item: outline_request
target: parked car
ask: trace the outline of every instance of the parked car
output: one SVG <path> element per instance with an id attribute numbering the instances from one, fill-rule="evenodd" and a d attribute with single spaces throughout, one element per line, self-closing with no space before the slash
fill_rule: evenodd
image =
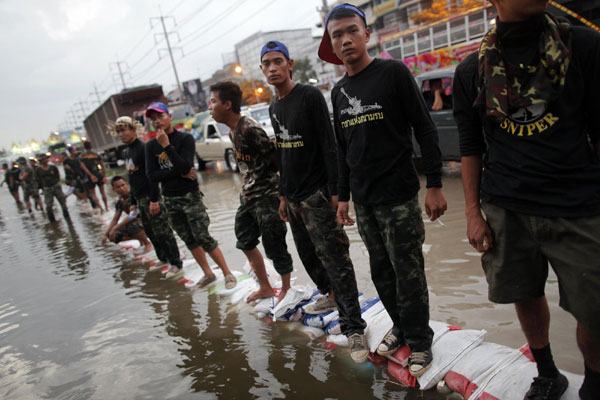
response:
<path id="1" fill-rule="evenodd" d="M 195 149 L 196 147 L 196 155 L 200 169 L 203 169 L 205 161 L 217 161 L 224 160 L 231 171 L 236 172 L 239 170 L 232 143 L 229 136 L 230 129 L 225 124 L 217 123 L 212 117 L 208 116 L 203 118 L 199 126 L 195 128 L 196 140 Z"/>
<path id="2" fill-rule="evenodd" d="M 259 123 L 260 123 L 268 137 L 273 140 L 275 139 L 275 134 L 272 125 L 269 113 L 269 104 L 259 104 L 242 108 L 241 114 L 250 117 Z"/>
<path id="3" fill-rule="evenodd" d="M 455 66 L 451 66 L 432 71 L 425 72 L 416 76 L 415 77 L 418 86 L 421 90 L 425 98 L 433 95 L 430 90 L 430 82 L 437 79 L 441 80 L 443 90 L 447 100 L 444 104 L 444 108 L 438 111 L 434 111 L 430 110 L 431 117 L 437 128 L 439 139 L 439 144 L 442 155 L 442 160 L 447 161 L 460 161 L 459 135 L 457 126 L 453 117 L 452 102 L 452 88 L 455 70 Z M 421 158 L 421 151 L 416 141 L 413 136 L 413 146 L 416 158 Z"/>

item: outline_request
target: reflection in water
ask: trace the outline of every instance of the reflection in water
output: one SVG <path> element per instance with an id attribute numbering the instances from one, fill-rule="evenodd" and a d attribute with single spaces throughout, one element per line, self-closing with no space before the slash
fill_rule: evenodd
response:
<path id="1" fill-rule="evenodd" d="M 327 349 L 323 337 L 312 341 L 292 324 L 256 319 L 245 304 L 230 306 L 226 299 L 200 290 L 189 292 L 175 282 L 164 280 L 158 272 L 150 272 L 114 246 L 105 248 L 99 244 L 103 230 L 98 219 L 84 211 L 85 205 L 69 198 L 73 223 L 62 221 L 52 225 L 39 215 L 32 217 L 18 211 L 7 192 L 0 191 L 0 250 L 3 277 L 0 286 L 0 398 L 178 398 L 225 398 L 321 398 L 440 399 L 445 397 L 433 391 L 423 392 L 402 387 L 390 379 L 385 368 L 369 364 L 355 365 L 344 348 Z M 511 306 L 495 306 L 487 300 L 487 285 L 480 266 L 481 257 L 465 242 L 464 203 L 459 175 L 446 169 L 445 192 L 450 208 L 443 218 L 444 225 L 426 224 L 426 244 L 431 245 L 425 257 L 430 293 L 432 318 L 453 324 L 489 330 L 488 339 L 518 348 L 524 341 Z M 209 172 L 198 175 L 211 220 L 210 231 L 218 241 L 230 266 L 239 270 L 245 261 L 243 253 L 236 249 L 233 220 L 239 202 L 240 178 L 238 174 Z M 566 314 L 557 312 L 557 284 L 551 282 L 546 289 L 553 308 L 553 331 L 560 339 L 553 342 L 559 366 L 578 372 L 581 364 L 572 336 L 573 323 Z M 368 296 L 374 295 L 369 272 L 367 253 L 355 226 L 347 229 L 359 288 Z M 297 256 L 292 239 L 288 233 L 288 245 L 294 258 L 296 284 L 307 284 L 309 280 Z"/>

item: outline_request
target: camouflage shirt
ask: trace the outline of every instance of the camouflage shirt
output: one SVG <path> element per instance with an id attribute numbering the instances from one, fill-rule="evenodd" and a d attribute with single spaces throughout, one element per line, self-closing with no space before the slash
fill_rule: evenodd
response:
<path id="1" fill-rule="evenodd" d="M 37 189 L 38 187 L 38 183 L 34 174 L 34 172 L 32 168 L 28 166 L 26 166 L 21 168 L 21 176 L 26 173 L 27 173 L 27 178 L 23 179 L 21 182 L 24 188 L 28 188 Z"/>
<path id="2" fill-rule="evenodd" d="M 279 177 L 276 168 L 271 161 L 276 149 L 260 125 L 252 119 L 244 116 L 239 121 L 237 125 L 230 135 L 234 148 L 240 172 L 244 181 L 241 194 L 244 201 L 248 201 L 257 198 L 265 196 L 279 196 Z"/>

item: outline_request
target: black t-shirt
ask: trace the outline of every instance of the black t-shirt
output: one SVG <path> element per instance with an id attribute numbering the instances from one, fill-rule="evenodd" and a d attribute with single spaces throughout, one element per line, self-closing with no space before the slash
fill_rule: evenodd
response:
<path id="1" fill-rule="evenodd" d="M 162 193 L 165 196 L 181 196 L 191 192 L 199 192 L 198 181 L 181 177 L 181 174 L 187 174 L 193 166 L 195 151 L 195 142 L 192 135 L 175 130 L 168 134 L 170 145 L 164 148 L 154 138 L 145 144 L 146 172 L 150 182 L 161 183 Z"/>
<path id="2" fill-rule="evenodd" d="M 90 150 L 86 150 L 81 154 L 79 158 L 80 160 L 91 174 L 100 179 L 103 178 L 101 167 L 101 157 L 96 153 Z"/>
<path id="3" fill-rule="evenodd" d="M 128 173 L 129 181 L 131 188 L 131 198 L 132 204 L 137 204 L 136 199 L 139 198 L 149 196 L 150 201 L 157 202 L 159 197 L 158 183 L 150 183 L 146 174 L 145 153 L 145 144 L 138 139 L 136 139 L 132 144 L 128 145 L 125 154 L 125 167 Z"/>
<path id="4" fill-rule="evenodd" d="M 269 108 L 272 124 L 276 136 L 278 157 L 280 161 L 281 169 L 280 194 L 287 197 L 290 201 L 297 202 L 304 200 L 317 190 L 328 184 L 330 194 L 337 194 L 337 152 L 335 139 L 326 102 L 320 90 L 308 85 L 296 84 L 292 90 L 283 98 L 274 101 Z"/>
<path id="5" fill-rule="evenodd" d="M 413 197 L 419 191 L 419 181 L 412 160 L 412 134 L 413 130 L 421 149 L 425 174 L 427 178 L 427 187 L 441 187 L 441 156 L 436 128 L 432 121 L 422 96 L 411 73 L 405 65 L 399 61 L 374 59 L 364 70 L 353 76 L 346 75 L 337 83 L 332 92 L 332 101 L 334 109 L 334 124 L 339 150 L 339 201 L 348 201 L 351 191 L 354 202 L 369 205 L 392 204 L 403 202 Z"/>
<path id="6" fill-rule="evenodd" d="M 36 174 L 41 183 L 44 188 L 53 186 L 58 183 L 59 183 L 60 179 L 59 171 L 57 167 L 51 164 L 47 170 L 43 169 L 45 168 L 40 167 L 36 169 Z"/>
<path id="7" fill-rule="evenodd" d="M 80 165 L 80 161 L 77 157 L 73 158 L 67 157 L 63 161 L 63 165 L 65 173 L 65 178 L 68 180 L 72 180 L 84 177 L 84 174 Z"/>
<path id="8" fill-rule="evenodd" d="M 553 103 L 527 109 L 500 120 L 487 116 L 483 107 L 474 108 L 473 104 L 477 95 L 478 79 L 478 66 L 477 53 L 470 55 L 457 67 L 454 82 L 454 114 L 460 133 L 461 156 L 483 155 L 484 168 L 481 185 L 481 200 L 510 210 L 527 214 L 554 217 L 580 217 L 600 214 L 600 165 L 590 144 L 600 139 L 600 121 L 597 117 L 600 101 L 600 34 L 586 28 L 572 27 L 572 55 L 562 95 Z M 529 34 L 528 40 L 517 40 L 525 32 L 529 32 L 535 24 L 526 22 L 519 24 L 506 24 L 504 44 L 515 44 L 512 49 L 507 46 L 505 56 L 511 62 L 531 63 L 537 56 L 537 40 Z"/>

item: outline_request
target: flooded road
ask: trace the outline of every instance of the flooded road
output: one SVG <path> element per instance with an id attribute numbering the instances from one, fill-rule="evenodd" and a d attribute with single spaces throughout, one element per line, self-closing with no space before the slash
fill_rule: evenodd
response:
<path id="1" fill-rule="evenodd" d="M 88 214 L 85 207 L 70 196 L 68 200 L 73 222 L 69 225 L 63 220 L 52 226 L 38 214 L 31 218 L 26 211 L 18 211 L 6 188 L 0 188 L 0 399 L 199 399 L 277 398 L 300 399 L 312 398 L 351 399 L 445 399 L 441 394 L 404 388 L 394 382 L 385 369 L 368 363 L 354 365 L 345 349 L 327 350 L 323 338 L 312 341 L 289 323 L 268 324 L 249 314 L 247 308 L 238 309 L 227 304 L 227 299 L 208 295 L 207 291 L 188 291 L 175 282 L 162 280 L 159 272 L 150 272 L 116 247 L 102 248 L 100 241 L 103 231 L 98 219 Z M 464 204 L 459 168 L 452 164 L 445 166 L 444 188 L 449 208 L 441 223 L 426 223 L 426 264 L 431 300 L 431 318 L 467 328 L 488 330 L 486 340 L 518 348 L 525 342 L 512 306 L 491 304 L 487 299 L 487 287 L 480 263 L 480 257 L 465 240 Z M 230 268 L 240 270 L 245 261 L 243 253 L 235 248 L 233 225 L 242 177 L 224 170 L 224 164 L 198 175 L 211 220 L 210 232 L 218 240 Z M 558 289 L 555 277 L 552 273 L 546 289 L 552 313 L 551 342 L 558 367 L 581 374 L 584 364 L 574 341 L 575 323 L 572 317 L 558 308 Z M 369 295 L 376 294 L 370 278 L 366 251 L 355 226 L 348 229 L 359 289 Z M 295 264 L 296 284 L 309 284 L 288 231 L 287 241 Z"/>

